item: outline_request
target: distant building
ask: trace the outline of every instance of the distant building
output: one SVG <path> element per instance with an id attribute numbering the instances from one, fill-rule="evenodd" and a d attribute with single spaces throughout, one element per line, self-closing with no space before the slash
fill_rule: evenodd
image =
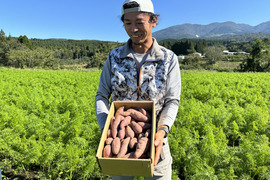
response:
<path id="1" fill-rule="evenodd" d="M 181 59 L 185 59 L 185 56 L 178 56 L 179 61 Z"/>
<path id="2" fill-rule="evenodd" d="M 228 55 L 233 55 L 237 53 L 238 52 L 229 52 L 228 50 L 224 50 L 223 53 L 223 54 Z"/>
<path id="3" fill-rule="evenodd" d="M 200 57 L 205 57 L 200 53 L 196 52 L 192 54 L 197 55 Z"/>
<path id="4" fill-rule="evenodd" d="M 242 52 L 229 52 L 228 50 L 224 50 L 223 53 L 223 54 L 227 55 L 231 55 L 242 54 L 247 54 L 247 55 L 250 53 Z"/>
<path id="5" fill-rule="evenodd" d="M 240 54 L 244 54 L 249 55 L 251 53 L 243 52 L 239 52 Z"/>

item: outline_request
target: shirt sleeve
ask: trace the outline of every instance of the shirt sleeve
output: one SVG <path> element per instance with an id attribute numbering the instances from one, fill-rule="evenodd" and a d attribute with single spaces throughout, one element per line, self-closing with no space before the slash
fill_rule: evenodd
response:
<path id="1" fill-rule="evenodd" d="M 112 90 L 111 89 L 111 66 L 109 56 L 108 56 L 103 67 L 99 82 L 99 85 L 95 99 L 95 103 L 96 115 L 100 130 L 101 129 L 103 129 L 106 122 L 107 117 L 109 110 L 109 99 L 111 95 Z"/>
<path id="2" fill-rule="evenodd" d="M 167 82 L 167 92 L 165 96 L 165 100 L 163 109 L 160 113 L 160 115 L 158 123 L 158 127 L 164 125 L 168 125 L 170 131 L 177 115 L 179 106 L 181 90 L 181 80 L 180 69 L 177 56 L 174 53 L 171 64 L 169 68 Z"/>

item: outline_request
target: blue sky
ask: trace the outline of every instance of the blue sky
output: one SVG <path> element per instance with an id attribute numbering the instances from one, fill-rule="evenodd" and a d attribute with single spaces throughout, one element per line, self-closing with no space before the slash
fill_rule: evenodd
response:
<path id="1" fill-rule="evenodd" d="M 6 34 L 15 37 L 25 35 L 29 38 L 39 38 L 43 39 L 52 38 L 61 38 L 83 40 L 81 39 L 94 40 L 101 40 L 125 42 L 128 38 L 120 20 L 121 12 L 121 6 L 124 0 L 35 0 L 3 0 L 0 4 L 0 29 L 3 29 Z M 172 26 L 187 23 L 206 25 L 215 22 L 221 22 L 230 21 L 247 24 L 254 26 L 270 20 L 270 13 L 269 9 L 270 5 L 270 0 L 219 0 L 152 0 L 154 4 L 155 12 L 160 14 L 159 25 L 153 30 L 156 31 Z"/>

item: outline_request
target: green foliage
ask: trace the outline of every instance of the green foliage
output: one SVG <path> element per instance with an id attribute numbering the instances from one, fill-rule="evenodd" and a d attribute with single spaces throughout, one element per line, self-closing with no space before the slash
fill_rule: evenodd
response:
<path id="1" fill-rule="evenodd" d="M 31 49 L 23 50 L 11 50 L 6 54 L 7 56 L 8 62 L 7 60 L 7 65 L 10 66 L 17 68 L 21 68 L 30 67 L 28 68 L 40 67 L 44 68 L 49 67 L 53 67 L 57 65 L 58 63 L 57 59 L 55 58 L 54 57 L 53 52 L 48 50 L 39 48 L 40 49 L 30 50 Z"/>
<path id="2" fill-rule="evenodd" d="M 0 34 L 0 41 L 3 42 L 7 40 L 5 33 L 3 30 L 4 29 L 1 29 Z"/>
<path id="3" fill-rule="evenodd" d="M 182 40 L 184 41 L 178 41 L 173 44 L 171 48 L 172 51 L 177 55 L 186 55 L 192 53 L 194 53 L 195 52 L 194 45 L 192 42 L 193 41 L 186 40 Z"/>
<path id="4" fill-rule="evenodd" d="M 0 69 L 0 166 L 4 176 L 26 173 L 34 175 L 32 178 L 50 179 L 77 179 L 92 178 L 101 176 L 96 160 L 95 155 L 99 140 L 100 133 L 95 114 L 94 99 L 97 85 L 90 82 L 98 82 L 100 72 L 82 73 L 44 71 L 34 71 L 10 70 Z"/>
<path id="5" fill-rule="evenodd" d="M 205 51 L 206 57 L 208 60 L 209 64 L 210 64 L 214 65 L 216 61 L 217 61 L 222 59 L 223 49 L 222 47 L 214 46 L 210 46 L 206 48 Z"/>
<path id="6" fill-rule="evenodd" d="M 199 55 L 195 54 L 190 54 L 192 55 L 186 56 L 185 57 L 182 62 L 183 66 L 184 64 L 183 68 L 186 69 L 199 69 L 201 68 L 200 63 L 200 62 L 202 59 Z"/>
<path id="7" fill-rule="evenodd" d="M 258 39 L 255 40 L 255 44 L 253 45 L 251 53 L 251 57 L 241 64 L 241 67 L 242 71 L 264 72 L 269 72 L 270 70 L 270 39 L 268 38 L 266 38 L 262 40 Z"/>
<path id="8" fill-rule="evenodd" d="M 83 72 L 45 71 L 0 69 L 0 165 L 4 177 L 20 176 L 25 179 L 84 179 L 110 179 L 100 172 L 95 156 L 100 136 L 100 132 L 95 115 L 94 99 L 97 89 L 100 72 Z M 270 95 L 269 74 L 241 73 L 190 73 L 184 72 L 182 76 L 182 91 L 178 114 L 169 136 L 169 140 L 173 162 L 173 179 L 255 179 L 268 180 L 270 176 L 270 113 Z"/>
<path id="9" fill-rule="evenodd" d="M 26 47 L 31 48 L 32 45 L 31 42 L 25 34 L 24 36 L 20 36 L 18 39 L 18 41 L 26 46 Z"/>
<path id="10" fill-rule="evenodd" d="M 18 38 L 13 38 L 10 34 L 7 38 L 3 30 L 1 30 L 0 35 L 0 65 L 5 66 L 10 66 L 18 68 L 45 68 L 58 69 L 64 66 L 69 65 L 82 65 L 93 68 L 102 68 L 107 57 L 110 51 L 115 48 L 119 46 L 123 45 L 123 43 L 104 41 L 88 40 L 77 40 L 55 39 L 47 39 L 43 40 L 39 39 L 28 39 L 26 35 L 22 36 Z"/>
<path id="11" fill-rule="evenodd" d="M 268 82 L 269 78 L 269 74 L 206 73 L 182 73 L 182 93 L 178 116 L 169 138 L 172 154 L 174 161 L 173 167 L 179 171 L 179 177 L 186 179 L 265 179 L 269 179 L 270 175 L 270 146 L 269 142 L 270 134 L 270 119 L 269 110 L 270 86 Z"/>

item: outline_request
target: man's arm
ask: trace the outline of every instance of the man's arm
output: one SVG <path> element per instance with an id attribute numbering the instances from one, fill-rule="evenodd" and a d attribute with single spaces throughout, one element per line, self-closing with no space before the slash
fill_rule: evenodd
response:
<path id="1" fill-rule="evenodd" d="M 174 56 L 171 65 L 169 69 L 167 83 L 167 92 L 165 96 L 165 100 L 163 109 L 160 113 L 160 115 L 158 123 L 158 127 L 164 125 L 168 126 L 169 130 L 170 130 L 175 120 L 178 111 L 180 99 L 181 89 L 181 80 L 180 69 L 177 56 L 175 54 Z"/>
<path id="2" fill-rule="evenodd" d="M 95 101 L 96 115 L 100 129 L 102 130 L 104 127 L 109 110 L 109 99 L 111 95 L 111 67 L 109 58 L 108 57 L 104 65 L 100 78 L 99 85 L 96 96 Z"/>
<path id="3" fill-rule="evenodd" d="M 167 82 L 167 91 L 165 99 L 165 103 L 160 115 L 160 117 L 158 123 L 158 128 L 159 128 L 163 127 L 168 128 L 169 132 L 175 120 L 178 111 L 180 98 L 181 90 L 181 82 L 180 69 L 177 56 L 175 55 L 174 55 L 172 63 L 169 69 L 168 77 Z M 164 130 L 158 130 L 155 136 L 155 140 L 156 152 L 154 166 L 158 163 L 163 145 L 163 141 L 166 134 Z"/>

